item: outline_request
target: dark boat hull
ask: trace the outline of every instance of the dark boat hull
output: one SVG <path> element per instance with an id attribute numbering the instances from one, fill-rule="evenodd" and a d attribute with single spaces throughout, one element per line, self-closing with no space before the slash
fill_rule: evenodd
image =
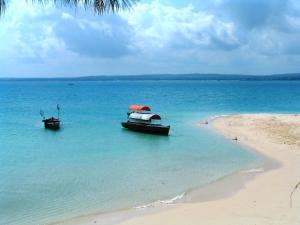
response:
<path id="1" fill-rule="evenodd" d="M 155 134 L 163 135 L 167 135 L 169 134 L 170 126 L 165 126 L 152 124 L 148 124 L 129 122 L 122 122 L 122 126 L 125 128 L 135 131 L 139 132 Z"/>
<path id="2" fill-rule="evenodd" d="M 60 129 L 60 120 L 56 119 L 45 119 L 43 120 L 44 126 L 47 129 L 56 130 Z"/>

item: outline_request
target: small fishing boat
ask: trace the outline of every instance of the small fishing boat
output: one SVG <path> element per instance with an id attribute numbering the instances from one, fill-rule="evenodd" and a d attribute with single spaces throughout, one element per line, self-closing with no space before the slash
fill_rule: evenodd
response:
<path id="1" fill-rule="evenodd" d="M 52 118 L 44 119 L 41 121 L 44 123 L 44 127 L 47 129 L 57 130 L 60 129 L 60 120 L 58 118 L 50 117 Z"/>
<path id="2" fill-rule="evenodd" d="M 154 122 L 161 120 L 161 117 L 157 114 L 152 114 L 150 111 L 152 110 L 147 106 L 140 106 L 134 105 L 129 107 L 130 112 L 127 113 L 128 117 L 128 121 L 126 122 L 122 122 L 122 126 L 125 128 L 135 131 L 146 133 L 158 134 L 163 135 L 167 135 L 169 134 L 170 126 L 165 126 Z"/>
<path id="3" fill-rule="evenodd" d="M 57 105 L 57 118 L 53 117 L 47 118 L 45 118 L 44 113 L 41 109 L 40 114 L 43 118 L 42 122 L 44 123 L 44 127 L 47 129 L 56 130 L 60 129 L 60 121 L 59 117 L 60 111 L 60 107 L 61 106 Z"/>

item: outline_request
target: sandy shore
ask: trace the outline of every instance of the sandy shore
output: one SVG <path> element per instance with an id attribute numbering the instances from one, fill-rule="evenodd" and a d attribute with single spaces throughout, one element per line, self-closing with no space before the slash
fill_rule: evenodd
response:
<path id="1" fill-rule="evenodd" d="M 213 127 L 230 139 L 237 137 L 238 139 L 237 143 L 248 146 L 278 163 L 270 169 L 264 172 L 259 172 L 257 176 L 250 180 L 241 176 L 241 181 L 236 189 L 236 176 L 234 179 L 226 178 L 221 182 L 216 182 L 213 186 L 208 186 L 212 193 L 217 190 L 228 189 L 232 189 L 232 194 L 221 195 L 216 198 L 208 198 L 207 201 L 184 203 L 179 204 L 166 210 L 129 217 L 115 220 L 116 224 L 125 225 L 197 225 L 201 224 L 210 225 L 300 225 L 300 188 L 294 193 L 291 207 L 290 194 L 296 184 L 300 182 L 300 115 L 252 114 L 254 115 L 240 115 L 218 118 L 213 121 Z M 82 221 L 76 221 L 76 224 L 101 224 L 101 217 L 96 216 L 91 219 Z M 210 190 L 206 190 L 204 193 L 209 194 Z"/>

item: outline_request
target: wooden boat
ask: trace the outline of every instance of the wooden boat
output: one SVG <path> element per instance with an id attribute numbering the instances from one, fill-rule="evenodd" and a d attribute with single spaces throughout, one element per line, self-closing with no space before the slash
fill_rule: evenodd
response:
<path id="1" fill-rule="evenodd" d="M 44 119 L 41 121 L 44 123 L 44 127 L 47 129 L 57 130 L 60 129 L 60 120 L 58 118 L 50 117 L 52 118 Z"/>
<path id="2" fill-rule="evenodd" d="M 148 124 L 138 123 L 127 121 L 129 122 L 122 122 L 122 126 L 125 128 L 140 132 L 156 134 L 167 135 L 169 134 L 170 126 L 165 126 L 158 124 Z"/>
<path id="3" fill-rule="evenodd" d="M 44 123 L 44 127 L 47 129 L 56 130 L 60 129 L 60 118 L 59 120 L 60 107 L 61 106 L 57 105 L 57 114 L 58 112 L 57 118 L 53 117 L 48 118 L 46 119 L 44 115 L 44 113 L 41 109 L 40 114 L 43 118 L 42 122 Z"/>
<path id="4" fill-rule="evenodd" d="M 137 106 L 136 105 L 128 107 L 130 108 L 128 109 L 132 111 L 128 113 L 128 120 L 127 122 L 123 122 L 121 123 L 123 127 L 131 130 L 146 133 L 158 134 L 163 135 L 167 135 L 169 134 L 170 126 L 165 126 L 160 124 L 154 123 L 153 124 L 153 120 L 157 120 L 155 121 L 161 120 L 161 117 L 157 114 L 152 114 L 150 108 L 147 106 Z"/>

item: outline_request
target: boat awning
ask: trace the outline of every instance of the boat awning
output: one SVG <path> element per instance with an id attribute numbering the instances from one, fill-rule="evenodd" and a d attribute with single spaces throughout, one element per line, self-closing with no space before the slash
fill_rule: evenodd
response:
<path id="1" fill-rule="evenodd" d="M 157 120 L 161 120 L 161 117 L 159 115 L 155 114 L 149 114 L 135 113 L 131 113 L 129 116 L 129 118 L 139 120 L 149 121 L 153 119 Z"/>
<path id="2" fill-rule="evenodd" d="M 133 105 L 129 107 L 129 110 L 136 111 L 151 111 L 150 107 L 146 106 Z"/>

